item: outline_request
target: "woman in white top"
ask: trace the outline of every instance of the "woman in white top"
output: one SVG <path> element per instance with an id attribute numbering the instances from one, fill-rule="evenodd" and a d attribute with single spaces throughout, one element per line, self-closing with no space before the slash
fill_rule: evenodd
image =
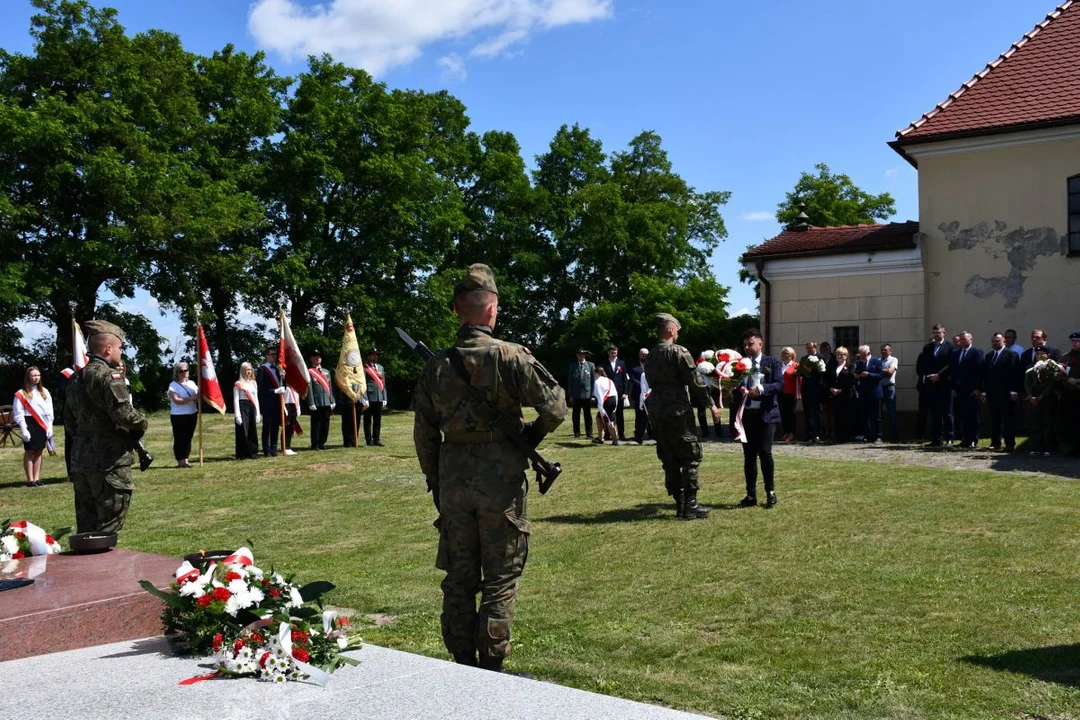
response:
<path id="1" fill-rule="evenodd" d="M 199 397 L 199 389 L 195 382 L 191 380 L 189 364 L 183 361 L 177 364 L 174 373 L 174 381 L 169 385 L 168 392 L 170 403 L 170 416 L 173 434 L 173 451 L 178 467 L 185 468 L 192 467 L 188 459 L 190 454 L 193 435 L 196 429 Z"/>
<path id="2" fill-rule="evenodd" d="M 615 413 L 619 396 L 611 379 L 607 378 L 606 373 L 602 367 L 596 367 L 595 376 L 593 387 L 593 397 L 595 398 L 598 410 L 597 415 L 598 433 L 593 442 L 597 444 L 604 444 L 604 433 L 611 440 L 613 445 L 619 445 L 617 433 L 610 418 Z"/>
<path id="3" fill-rule="evenodd" d="M 258 443 L 257 426 L 262 420 L 258 399 L 258 391 L 253 366 L 248 362 L 243 362 L 240 369 L 240 378 L 233 386 L 233 403 L 235 418 L 235 438 L 236 458 L 241 459 L 256 459 L 258 455 Z"/>
<path id="4" fill-rule="evenodd" d="M 40 477 L 42 453 L 47 446 L 52 454 L 52 447 L 54 414 L 51 396 L 41 383 L 41 374 L 39 368 L 31 366 L 25 371 L 23 387 L 15 394 L 13 405 L 13 419 L 19 428 L 24 445 L 24 468 L 28 487 L 41 487 Z"/>

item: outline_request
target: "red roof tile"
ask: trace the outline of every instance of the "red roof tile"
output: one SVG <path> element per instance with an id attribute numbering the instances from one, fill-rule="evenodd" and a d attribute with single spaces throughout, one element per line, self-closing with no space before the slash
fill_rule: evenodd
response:
<path id="1" fill-rule="evenodd" d="M 946 137 L 1006 132 L 1044 124 L 1063 124 L 1080 123 L 1080 3 L 1068 0 L 1060 5 L 1033 29 L 936 107 L 903 130 L 898 131 L 896 144 L 942 139 Z"/>
<path id="2" fill-rule="evenodd" d="M 919 230 L 917 221 L 908 221 L 903 223 L 877 224 L 863 224 L 852 226 L 828 227 L 812 227 L 806 230 L 788 229 L 772 239 L 747 251 L 743 256 L 743 261 L 791 257 L 829 255 L 873 251 L 909 249 L 915 247 L 915 235 Z"/>

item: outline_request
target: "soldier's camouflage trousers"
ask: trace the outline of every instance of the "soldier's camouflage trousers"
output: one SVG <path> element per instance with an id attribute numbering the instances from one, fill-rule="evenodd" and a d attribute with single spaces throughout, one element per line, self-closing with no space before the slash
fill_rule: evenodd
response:
<path id="1" fill-rule="evenodd" d="M 482 656 L 502 658 L 510 654 L 510 628 L 518 581 L 526 563 L 530 530 L 526 505 L 527 485 L 523 475 L 520 483 L 480 482 L 441 488 L 440 517 L 436 524 L 441 532 L 436 566 L 447 572 L 442 587 L 444 597 L 441 621 L 444 643 L 452 654 L 470 654 L 476 651 Z M 477 592 L 480 596 L 479 611 L 476 604 Z"/>
<path id="2" fill-rule="evenodd" d="M 693 412 L 689 408 L 684 412 L 664 417 L 652 417 L 651 421 L 656 441 L 656 451 L 665 472 L 665 487 L 669 495 L 675 496 L 680 490 L 698 492 L 698 470 L 702 457 L 702 449 L 697 436 Z"/>
<path id="3" fill-rule="evenodd" d="M 131 470 L 130 466 L 123 466 L 107 472 L 87 472 L 71 471 L 70 478 L 74 487 L 74 499 L 77 527 L 77 532 L 119 532 L 123 527 L 132 494 Z"/>

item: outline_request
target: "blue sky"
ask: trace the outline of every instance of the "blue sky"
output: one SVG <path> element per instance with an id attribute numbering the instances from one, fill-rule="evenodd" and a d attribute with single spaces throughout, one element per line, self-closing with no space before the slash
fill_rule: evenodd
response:
<path id="1" fill-rule="evenodd" d="M 113 0 L 121 21 L 131 32 L 156 27 L 179 34 L 189 50 L 207 54 L 229 42 L 246 51 L 266 50 L 269 62 L 282 75 L 301 71 L 306 53 L 328 51 L 340 60 L 364 67 L 392 87 L 448 90 L 464 101 L 475 130 L 502 129 L 515 134 L 528 160 L 543 151 L 561 124 L 579 122 L 614 152 L 645 128 L 660 133 L 676 170 L 699 190 L 730 190 L 733 196 L 723 212 L 730 235 L 711 258 L 718 279 L 731 287 L 731 310 L 754 309 L 753 293 L 737 281 L 738 257 L 745 247 L 779 233 L 774 210 L 801 173 L 824 161 L 870 192 L 890 191 L 897 200 L 897 220 L 918 219 L 916 172 L 886 145 L 895 132 L 940 102 L 1054 9 L 1054 0 L 911 0 L 901 5 L 860 0 L 737 2 L 714 0 L 328 0 L 320 5 L 302 0 Z M 4 0 L 0 16 L 0 48 L 29 52 L 28 21 L 33 9 L 25 0 Z M 124 306 L 158 317 L 152 302 L 142 293 Z M 180 334 L 174 318 L 162 318 L 160 325 L 170 339 Z"/>

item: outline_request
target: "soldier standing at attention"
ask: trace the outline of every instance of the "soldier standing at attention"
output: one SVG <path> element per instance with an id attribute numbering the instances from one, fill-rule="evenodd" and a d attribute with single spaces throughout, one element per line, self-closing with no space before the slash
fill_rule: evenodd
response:
<path id="1" fill-rule="evenodd" d="M 123 526 L 133 490 L 131 467 L 134 461 L 133 446 L 144 434 L 148 424 L 146 418 L 131 406 L 128 387 L 119 369 L 124 332 L 118 327 L 105 321 L 91 320 L 82 324 L 90 356 L 88 364 L 71 377 L 64 411 L 65 429 L 71 439 L 71 475 L 78 532 L 119 532 Z"/>
<path id="2" fill-rule="evenodd" d="M 363 417 L 363 426 L 366 445 L 371 446 L 383 446 L 381 439 L 381 418 L 388 400 L 385 378 L 385 369 L 379 362 L 379 350 L 373 347 L 368 353 L 368 361 L 364 366 L 367 381 Z"/>
<path id="3" fill-rule="evenodd" d="M 330 371 L 321 367 L 322 358 L 320 350 L 316 350 L 310 355 L 308 399 L 311 416 L 311 446 L 313 450 L 321 450 L 325 449 L 328 438 L 330 420 L 335 404 L 332 388 L 333 384 Z"/>
<path id="4" fill-rule="evenodd" d="M 502 415 L 521 418 L 523 405 L 535 408 L 539 417 L 532 423 L 523 423 L 523 431 L 534 448 L 565 419 L 566 409 L 563 392 L 554 378 L 524 347 L 492 337 L 498 311 L 498 294 L 493 274 L 486 264 L 473 264 L 455 286 L 454 307 L 460 323 L 455 347 L 438 353 L 425 364 L 414 393 L 414 441 L 419 462 L 440 514 L 437 524 L 440 534 L 436 566 L 445 571 L 441 623 L 444 642 L 457 663 L 499 671 L 510 650 L 510 626 L 517 586 L 527 558 L 530 532 L 526 504 L 526 455 L 496 428 L 493 407 Z M 466 377 L 487 403 L 466 385 Z M 479 612 L 475 603 L 480 593 Z"/>
<path id="5" fill-rule="evenodd" d="M 676 344 L 681 325 L 671 314 L 661 313 L 656 315 L 657 331 L 659 343 L 649 354 L 645 376 L 652 392 L 646 403 L 656 442 L 656 450 L 665 472 L 665 487 L 676 503 L 676 517 L 687 520 L 708 518 L 709 509 L 698 504 L 698 470 L 702 456 L 701 445 L 696 432 L 694 413 L 691 402 L 696 406 L 709 408 L 717 424 L 721 416 L 720 409 L 715 405 L 701 375 L 696 372 L 694 359 L 686 348 Z"/>

